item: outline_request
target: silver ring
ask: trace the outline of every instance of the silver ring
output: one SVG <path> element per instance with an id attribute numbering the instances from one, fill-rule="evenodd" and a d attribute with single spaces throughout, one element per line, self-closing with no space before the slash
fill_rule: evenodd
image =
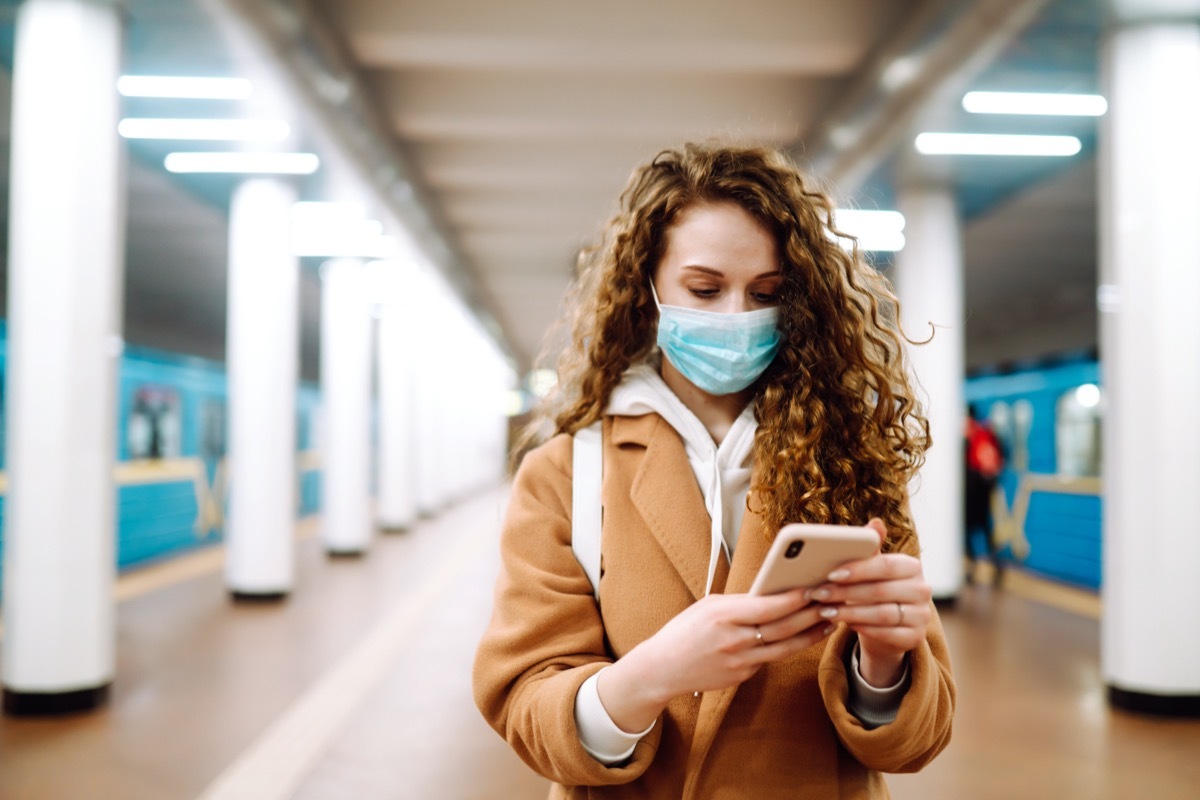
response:
<path id="1" fill-rule="evenodd" d="M 898 602 L 896 604 L 899 616 L 897 627 L 903 626 L 905 614 L 903 605 Z"/>
<path id="2" fill-rule="evenodd" d="M 763 638 L 763 635 L 760 627 L 756 625 L 755 627 L 756 635 L 756 640 L 758 645 L 764 645 L 766 644 Z"/>

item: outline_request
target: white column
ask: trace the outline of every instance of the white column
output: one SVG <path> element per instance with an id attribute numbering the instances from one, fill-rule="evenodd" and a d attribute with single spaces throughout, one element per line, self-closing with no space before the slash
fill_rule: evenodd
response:
<path id="1" fill-rule="evenodd" d="M 298 365 L 299 265 L 290 248 L 290 214 L 298 193 L 286 180 L 258 178 L 246 180 L 235 189 L 231 203 L 230 230 L 227 346 L 230 488 L 226 562 L 226 581 L 234 597 L 274 598 L 289 592 L 294 583 L 295 468 L 295 412 Z"/>
<path id="2" fill-rule="evenodd" d="M 78 0 L 28 0 L 18 9 L 13 78 L 8 284 L 7 428 L 9 485 L 5 514 L 3 681 L 6 712 L 34 714 L 88 708 L 103 702 L 114 673 L 114 553 L 115 365 L 120 349 L 124 213 L 123 156 L 116 132 L 120 106 L 115 88 L 120 68 L 122 33 L 118 13 L 108 4 Z"/>
<path id="3" fill-rule="evenodd" d="M 366 283 L 366 266 L 358 259 L 336 259 L 322 265 L 321 338 L 320 368 L 325 435 L 324 439 L 322 493 L 323 544 L 328 553 L 342 555 L 364 553 L 369 546 L 373 532 L 370 489 L 370 458 L 372 326 Z"/>
<path id="4" fill-rule="evenodd" d="M 417 348 L 421 346 L 421 339 L 412 323 L 412 311 L 404 301 L 404 289 L 396 280 L 387 284 L 379 326 L 378 367 L 379 383 L 379 469 L 378 519 L 382 528 L 389 530 L 405 530 L 415 524 L 417 514 L 415 454 L 416 449 L 414 368 Z"/>
<path id="5" fill-rule="evenodd" d="M 903 327 L 909 337 L 920 342 L 935 334 L 928 344 L 908 347 L 912 373 L 916 378 L 918 395 L 924 400 L 934 445 L 927 454 L 925 465 L 910 488 L 913 514 L 922 546 L 923 569 L 937 599 L 955 597 L 963 580 L 963 528 L 964 328 L 961 230 L 955 198 L 950 186 L 914 184 L 900 189 L 897 206 L 906 219 L 904 248 L 896 255 L 895 284 L 901 304 Z"/>
<path id="6" fill-rule="evenodd" d="M 416 349 L 416 458 L 417 464 L 416 499 L 419 515 L 426 517 L 433 516 L 442 510 L 448 498 L 443 469 L 448 459 L 446 440 L 449 434 L 446 417 L 447 385 L 452 379 L 447 345 L 448 335 L 446 320 L 451 308 L 436 277 L 424 273 L 417 286 L 417 302 L 414 307 L 413 322 L 423 334 L 422 345 Z"/>
<path id="7" fill-rule="evenodd" d="M 1118 27 L 1111 32 L 1103 52 L 1109 110 L 1100 141 L 1101 257 L 1100 320 L 1105 400 L 1102 670 L 1114 705 L 1156 713 L 1200 715 L 1200 541 L 1190 525 L 1190 504 L 1200 482 L 1200 321 L 1194 305 L 1200 294 L 1200 47 L 1200 2 L 1116 4 Z M 1154 16 L 1150 21 L 1137 20 L 1137 12 Z M 1173 21 L 1169 12 L 1184 13 L 1186 17 Z M 1137 6 L 1131 20 L 1125 6 Z"/>

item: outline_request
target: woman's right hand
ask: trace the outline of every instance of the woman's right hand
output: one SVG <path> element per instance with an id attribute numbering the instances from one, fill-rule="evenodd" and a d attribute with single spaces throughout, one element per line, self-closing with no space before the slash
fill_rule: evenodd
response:
<path id="1" fill-rule="evenodd" d="M 693 604 L 600 674 L 597 685 L 600 699 L 613 722 L 630 733 L 646 729 L 671 699 L 682 694 L 723 689 L 745 681 L 765 664 L 784 659 L 819 642 L 835 627 L 818 615 L 819 606 L 810 605 L 806 590 L 800 589 L 769 596 L 711 594 Z"/>

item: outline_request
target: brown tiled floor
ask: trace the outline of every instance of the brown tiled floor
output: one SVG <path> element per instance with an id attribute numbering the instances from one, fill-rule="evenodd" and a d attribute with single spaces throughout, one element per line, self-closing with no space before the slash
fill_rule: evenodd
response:
<path id="1" fill-rule="evenodd" d="M 219 573 L 203 573 L 123 601 L 118 617 L 119 667 L 111 705 L 99 713 L 54 720 L 0 719 L 0 798 L 116 798 L 138 800 L 195 798 L 319 680 L 355 651 L 392 609 L 409 601 L 467 532 L 482 532 L 480 549 L 422 611 L 387 671 L 341 728 L 330 728 L 330 741 L 291 795 L 299 800 L 543 799 L 547 785 L 512 756 L 504 742 L 482 723 L 469 696 L 470 655 L 488 616 L 496 561 L 495 536 L 502 490 L 463 503 L 405 535 L 381 537 L 366 559 L 329 561 L 313 536 L 301 540 L 299 582 L 290 599 L 278 606 L 233 606 L 226 597 Z M 989 800 L 993 798 L 1200 798 L 1200 721 L 1161 721 L 1108 710 L 1098 673 L 1098 621 L 983 587 L 968 590 L 955 610 L 944 613 L 961 694 L 955 736 L 948 750 L 922 774 L 888 777 L 896 800 Z"/>

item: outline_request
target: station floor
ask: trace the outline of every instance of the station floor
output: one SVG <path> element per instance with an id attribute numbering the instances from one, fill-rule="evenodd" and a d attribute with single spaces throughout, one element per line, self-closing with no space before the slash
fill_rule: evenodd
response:
<path id="1" fill-rule="evenodd" d="M 472 651 L 488 619 L 497 557 L 496 540 L 507 489 L 502 487 L 476 496 L 401 534 L 382 535 L 366 557 L 330 559 L 323 554 L 312 518 L 298 530 L 298 577 L 295 591 L 280 604 L 234 604 L 223 588 L 218 549 L 125 575 L 118 589 L 118 668 L 109 705 L 97 712 L 51 719 L 0 718 L 0 798 L 7 800 L 177 800 L 269 800 L 276 797 L 303 800 L 541 800 L 548 785 L 516 759 L 476 712 L 469 690 Z M 1064 608 L 1023 591 L 979 585 L 965 589 L 956 606 L 943 612 L 960 691 L 953 742 L 923 773 L 887 778 L 896 800 L 1200 798 L 1200 720 L 1156 720 L 1109 709 L 1098 664 L 1099 624 L 1086 601 Z"/>

